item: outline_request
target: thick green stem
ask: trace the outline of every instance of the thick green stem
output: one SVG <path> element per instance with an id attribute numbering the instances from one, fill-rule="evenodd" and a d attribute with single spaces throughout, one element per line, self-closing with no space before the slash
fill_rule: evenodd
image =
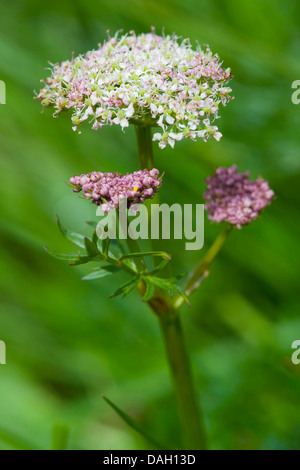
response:
<path id="1" fill-rule="evenodd" d="M 153 298 L 148 302 L 150 306 L 159 318 L 174 387 L 182 431 L 182 435 L 185 449 L 202 449 L 206 448 L 202 419 L 195 394 L 189 359 L 186 349 L 178 311 L 172 309 L 170 301 L 158 290 Z M 152 144 L 151 127 L 141 126 L 135 125 L 136 130 L 140 168 L 151 170 L 154 166 L 154 162 Z M 145 287 L 142 282 L 139 289 L 142 296 L 145 288 Z M 161 240 L 152 240 L 154 250 L 157 242 L 161 243 Z"/>
<path id="2" fill-rule="evenodd" d="M 147 126 L 143 127 L 143 126 L 136 125 L 135 127 L 136 131 L 138 150 L 140 165 L 140 169 L 146 169 L 151 170 L 154 166 L 154 162 L 152 142 L 152 136 L 151 127 Z"/>
<path id="3" fill-rule="evenodd" d="M 180 421 L 182 430 L 184 445 L 184 449 L 194 450 L 205 449 L 206 445 L 203 424 L 194 390 L 194 387 L 190 365 L 185 345 L 180 319 L 178 313 L 172 311 L 160 317 L 160 323 L 165 345 L 177 402 Z"/>
<path id="4" fill-rule="evenodd" d="M 135 127 L 137 139 L 139 160 L 141 169 L 146 169 L 150 170 L 154 168 L 154 161 L 152 139 L 152 132 L 150 126 L 146 126 L 136 125 Z M 144 202 L 148 210 L 148 220 L 150 225 L 151 218 L 151 214 L 153 210 L 157 210 L 157 206 L 155 205 L 152 208 L 152 204 L 158 204 L 159 204 L 159 193 L 155 197 L 155 203 L 152 199 Z M 153 250 L 157 251 L 163 248 L 164 244 L 162 240 L 151 239 L 151 245 Z M 171 275 L 170 266 L 166 267 L 166 272 Z M 156 265 L 160 262 L 158 260 L 154 260 L 154 265 Z"/>

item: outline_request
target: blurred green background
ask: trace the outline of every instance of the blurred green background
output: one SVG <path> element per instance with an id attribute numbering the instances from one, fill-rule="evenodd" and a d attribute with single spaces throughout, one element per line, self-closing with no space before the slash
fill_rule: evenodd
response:
<path id="1" fill-rule="evenodd" d="M 140 422 L 160 440 L 171 446 L 178 445 L 177 419 L 169 376 L 157 321 L 135 292 L 123 301 L 107 299 L 121 282 L 121 277 L 89 282 L 80 281 L 86 267 L 71 268 L 43 252 L 42 243 L 68 252 L 73 249 L 60 235 L 55 224 L 55 213 L 71 230 L 86 230 L 85 221 L 95 217 L 93 206 L 75 196 L 64 183 L 71 175 L 97 170 L 126 172 L 137 168 L 137 152 L 133 127 L 122 133 L 118 125 L 95 132 L 85 125 L 81 136 L 73 132 L 68 113 L 52 120 L 51 109 L 41 113 L 40 103 L 32 99 L 33 91 L 40 88 L 39 80 L 47 76 L 47 61 L 60 61 L 95 47 L 106 38 L 106 30 L 147 32 L 153 24 L 158 31 L 172 32 L 210 46 L 232 70 L 235 77 L 231 84 L 235 98 L 222 113 L 219 126 L 224 136 L 220 142 L 180 142 L 175 149 L 155 150 L 156 167 L 166 172 L 161 197 L 168 202 L 201 203 L 205 178 L 219 165 L 237 164 L 240 170 L 250 169 L 252 177 L 260 175 L 268 179 L 278 197 L 261 218 L 242 230 L 234 232 L 213 266 L 211 275 L 192 299 L 192 308 L 183 307 L 182 314 L 211 449 L 300 449 L 300 367 L 291 363 L 291 343 L 300 337 L 299 295 L 300 107 L 291 103 L 291 83 L 300 78 L 300 7 L 298 1 L 254 0 L 210 0 L 96 1 L 84 0 L 40 2 L 33 0 L 12 0 L 0 3 L 0 79 L 6 81 L 7 105 L 0 105 L 1 308 L 0 337 L 7 345 L 7 365 L 0 365 L 0 448 L 50 448 L 52 427 L 60 422 L 70 427 L 69 449 L 148 449 L 148 444 L 134 432 L 127 428 L 101 398 L 103 393 Z M 184 241 L 172 242 L 174 272 L 181 272 L 190 268 L 199 260 L 220 228 L 206 220 L 204 249 L 200 252 L 184 251 Z"/>

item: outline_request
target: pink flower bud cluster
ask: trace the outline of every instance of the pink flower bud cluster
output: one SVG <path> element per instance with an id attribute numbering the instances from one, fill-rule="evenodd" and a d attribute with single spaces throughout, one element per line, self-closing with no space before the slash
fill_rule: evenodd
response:
<path id="1" fill-rule="evenodd" d="M 211 135 L 218 141 L 222 136 L 214 122 L 219 117 L 218 113 L 220 105 L 225 106 L 230 99 L 231 88 L 225 86 L 231 78 L 231 70 L 222 68 L 218 55 L 213 55 L 209 48 L 193 50 L 188 39 L 181 40 L 176 36 L 158 36 L 153 32 L 136 36 L 133 31 L 128 34 L 111 38 L 96 50 L 88 52 L 73 59 L 52 65 L 52 76 L 47 78 L 44 88 L 40 90 L 38 96 L 43 106 L 53 106 L 56 114 L 67 109 L 73 109 L 72 121 L 75 131 L 83 121 L 89 120 L 95 130 L 105 125 L 119 124 L 124 130 L 130 123 L 157 127 L 160 130 L 154 133 L 153 140 L 159 142 L 159 147 L 164 148 L 168 143 L 172 148 L 176 142 L 186 138 L 202 138 L 205 142 Z"/>
<path id="2" fill-rule="evenodd" d="M 274 193 L 270 188 L 268 182 L 261 178 L 251 181 L 249 179 L 249 172 L 238 173 L 236 165 L 229 168 L 219 167 L 214 175 L 206 179 L 207 186 L 207 190 L 204 195 L 204 199 L 207 201 L 205 207 L 208 212 L 208 217 L 215 222 L 221 222 L 225 221 L 239 228 L 247 224 L 256 219 L 262 210 L 271 203 Z"/>
<path id="3" fill-rule="evenodd" d="M 73 191 L 77 193 L 82 191 L 84 199 L 90 199 L 95 205 L 100 205 L 104 213 L 108 213 L 112 209 L 117 209 L 121 203 L 126 198 L 128 208 L 135 204 L 142 203 L 149 198 L 153 198 L 156 192 L 162 184 L 161 177 L 159 180 L 159 171 L 155 168 L 150 171 L 146 170 L 141 170 L 123 175 L 119 173 L 104 173 L 95 171 L 87 174 L 83 174 L 79 176 L 74 176 L 70 178 L 70 184 L 73 188 Z"/>

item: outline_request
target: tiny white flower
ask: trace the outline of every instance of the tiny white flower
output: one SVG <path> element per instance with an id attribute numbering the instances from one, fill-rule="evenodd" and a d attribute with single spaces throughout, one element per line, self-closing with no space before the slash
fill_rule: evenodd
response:
<path id="1" fill-rule="evenodd" d="M 215 132 L 214 135 L 215 140 L 220 141 L 221 137 L 222 137 L 222 133 L 220 132 Z"/>
<path id="2" fill-rule="evenodd" d="M 207 134 L 207 131 L 205 130 L 200 130 L 202 131 L 197 131 L 197 137 L 202 138 Z"/>
<path id="3" fill-rule="evenodd" d="M 128 118 L 132 117 L 134 113 L 134 107 L 132 102 L 127 109 L 125 111 L 125 116 Z"/>
<path id="4" fill-rule="evenodd" d="M 175 122 L 175 120 L 172 116 L 168 115 L 166 117 L 166 122 L 171 125 Z"/>
<path id="5" fill-rule="evenodd" d="M 159 144 L 159 148 L 163 149 L 164 148 L 165 148 L 167 144 L 166 143 L 165 141 L 160 141 Z"/>
<path id="6" fill-rule="evenodd" d="M 174 148 L 175 142 L 174 140 L 169 137 L 168 140 L 168 144 L 173 148 Z"/>
<path id="7" fill-rule="evenodd" d="M 163 122 L 164 117 L 165 116 L 161 115 L 157 122 L 157 125 L 163 128 L 163 129 L 165 128 L 165 124 Z"/>
<path id="8" fill-rule="evenodd" d="M 158 133 L 155 133 L 153 136 L 152 140 L 154 141 L 159 140 L 163 139 L 162 138 L 162 134 Z"/>
<path id="9" fill-rule="evenodd" d="M 156 105 L 157 104 L 151 103 L 150 105 L 150 109 L 154 115 L 155 114 L 156 114 L 158 109 Z"/>
<path id="10" fill-rule="evenodd" d="M 91 98 L 92 105 L 95 106 L 96 104 L 101 102 L 100 98 L 95 94 L 97 93 L 92 93 Z"/>
<path id="11" fill-rule="evenodd" d="M 124 127 L 128 127 L 129 126 L 129 122 L 128 120 L 124 118 L 125 119 L 120 120 L 120 124 L 123 130 Z"/>
<path id="12" fill-rule="evenodd" d="M 170 138 L 176 141 L 180 141 L 183 137 L 183 133 L 176 133 L 178 134 L 171 132 L 170 131 L 169 136 Z"/>

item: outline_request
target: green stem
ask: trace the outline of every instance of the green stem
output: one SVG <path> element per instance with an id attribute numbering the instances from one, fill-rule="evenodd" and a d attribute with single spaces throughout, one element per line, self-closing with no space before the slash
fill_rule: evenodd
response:
<path id="1" fill-rule="evenodd" d="M 172 372 L 174 385 L 181 417 L 182 428 L 186 439 L 187 448 L 194 449 L 205 448 L 205 440 L 201 416 L 198 414 L 197 403 L 193 391 L 193 386 L 191 373 L 183 339 L 179 317 L 168 314 L 161 317 L 161 324 L 165 340 L 170 365 Z M 203 260 L 197 265 L 192 274 L 185 287 L 185 291 L 189 295 L 197 288 L 209 273 L 210 266 L 222 247 L 232 229 L 232 225 L 228 224 L 219 234 L 207 252 Z M 182 297 L 178 297 L 174 304 L 175 313 L 183 302 Z"/>
<path id="2" fill-rule="evenodd" d="M 205 449 L 206 445 L 202 417 L 199 411 L 197 400 L 194 391 L 194 387 L 189 360 L 185 345 L 180 319 L 178 313 L 172 311 L 160 317 L 160 323 L 173 382 L 177 402 L 185 449 L 196 450 Z"/>
<path id="3" fill-rule="evenodd" d="M 142 126 L 136 125 L 135 127 L 137 139 L 138 150 L 140 165 L 140 169 L 146 169 L 151 170 L 154 166 L 154 160 L 152 142 L 152 135 L 150 126 Z"/>
<path id="4" fill-rule="evenodd" d="M 169 299 L 163 296 L 162 292 L 158 291 L 155 297 L 148 302 L 150 306 L 159 318 L 174 387 L 185 449 L 205 449 L 205 444 L 204 429 L 195 394 L 189 359 L 186 349 L 180 320 L 179 313 L 171 308 Z M 151 131 L 151 127 L 141 126 L 135 126 L 137 138 L 140 168 L 151 170 L 154 166 Z M 142 296 L 145 289 L 142 282 L 139 288 Z M 152 245 L 156 244 L 157 240 L 152 240 Z"/>
<path id="5" fill-rule="evenodd" d="M 135 127 L 137 139 L 138 151 L 140 166 L 141 169 L 146 169 L 151 170 L 154 166 L 154 161 L 152 139 L 152 132 L 150 126 L 146 126 L 136 125 Z M 152 199 L 144 202 L 148 210 L 148 220 L 150 226 L 151 216 L 151 212 L 158 209 L 156 205 L 152 207 L 153 201 Z M 158 251 L 164 245 L 161 240 L 152 239 L 151 244 L 153 251 Z M 159 204 L 159 193 L 155 197 L 155 204 Z M 166 272 L 171 275 L 170 270 L 170 266 L 166 267 Z M 158 260 L 154 260 L 154 266 L 158 265 Z"/>

